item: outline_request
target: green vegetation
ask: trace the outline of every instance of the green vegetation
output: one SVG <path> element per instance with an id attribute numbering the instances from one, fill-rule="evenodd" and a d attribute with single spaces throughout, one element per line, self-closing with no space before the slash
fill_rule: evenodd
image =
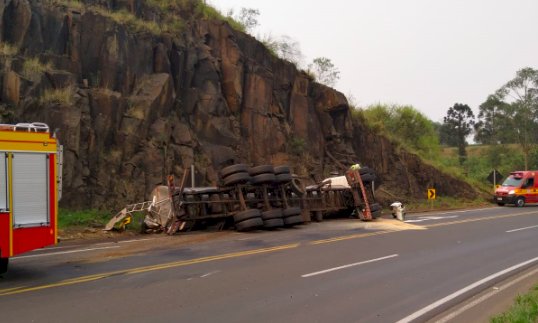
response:
<path id="1" fill-rule="evenodd" d="M 491 318 L 489 322 L 496 323 L 526 322 L 536 322 L 538 319 L 538 285 L 532 288 L 528 293 L 524 295 L 520 295 L 516 297 L 515 302 L 510 309 L 506 312 Z"/>
<path id="2" fill-rule="evenodd" d="M 59 229 L 65 229 L 69 227 L 92 227 L 101 228 L 110 220 L 112 216 L 108 212 L 104 211 L 93 210 L 79 211 L 71 211 L 60 208 L 58 216 L 58 225 Z"/>
<path id="3" fill-rule="evenodd" d="M 439 140 L 432 121 L 431 121 L 421 113 L 411 106 L 386 105 L 379 104 L 368 107 L 366 110 L 356 110 L 355 114 L 362 114 L 362 118 L 366 121 L 366 124 L 376 132 L 382 134 L 394 141 L 399 143 L 408 150 L 415 152 L 424 158 L 430 160 L 435 160 L 440 151 Z"/>
<path id="4" fill-rule="evenodd" d="M 406 212 L 422 212 L 429 211 L 433 209 L 442 209 L 446 210 L 451 209 L 458 209 L 474 207 L 483 206 L 488 206 L 491 204 L 483 199 L 471 200 L 464 200 L 458 199 L 451 197 L 441 196 L 437 196 L 435 200 L 426 200 L 426 192 L 423 200 L 416 201 L 412 201 L 408 202 L 405 206 Z"/>
<path id="5" fill-rule="evenodd" d="M 51 62 L 46 63 L 42 63 L 38 58 L 29 58 L 24 61 L 23 65 L 22 74 L 25 78 L 36 81 L 44 72 L 49 71 L 53 69 Z"/>
<path id="6" fill-rule="evenodd" d="M 42 94 L 39 99 L 39 103 L 43 105 L 51 104 L 56 103 L 64 105 L 69 105 L 73 103 L 73 95 L 74 89 L 71 87 L 65 87 L 67 88 L 50 89 L 46 89 Z"/>
<path id="7" fill-rule="evenodd" d="M 4 42 L 0 42 L 0 55 L 5 56 L 13 56 L 17 54 L 18 52 L 18 48 L 14 46 Z"/>

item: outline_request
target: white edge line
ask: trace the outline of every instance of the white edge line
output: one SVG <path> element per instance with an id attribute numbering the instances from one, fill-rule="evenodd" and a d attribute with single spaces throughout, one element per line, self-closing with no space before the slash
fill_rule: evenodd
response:
<path id="1" fill-rule="evenodd" d="M 103 247 L 95 248 L 83 249 L 67 251 L 59 252 L 48 253 L 32 255 L 13 257 L 12 260 L 28 258 L 42 257 L 47 256 L 51 256 L 58 255 L 75 253 L 91 251 L 115 248 L 120 248 L 120 246 L 111 246 L 107 247 Z"/>
<path id="2" fill-rule="evenodd" d="M 405 323 L 410 322 L 422 316 L 432 310 L 475 288 L 496 278 L 512 271 L 520 268 L 524 266 L 537 261 L 538 257 L 536 257 L 508 268 L 486 277 L 459 290 L 419 310 L 407 316 L 396 322 L 397 323 Z"/>
<path id="3" fill-rule="evenodd" d="M 538 226 L 538 225 L 534 225 L 536 226 L 532 226 L 520 228 L 507 231 L 506 232 L 506 233 L 510 233 L 524 230 L 528 229 L 537 228 Z"/>
<path id="4" fill-rule="evenodd" d="M 301 277 L 304 278 L 310 277 L 322 274 L 351 267 L 360 265 L 379 261 L 391 258 L 397 257 L 399 255 L 397 254 L 387 256 L 378 258 L 364 261 L 350 264 L 337 267 L 331 268 L 324 270 L 307 274 L 302 275 Z"/>
<path id="5" fill-rule="evenodd" d="M 501 286 L 496 290 L 492 290 L 488 292 L 482 296 L 466 305 L 448 314 L 435 322 L 438 323 L 443 323 L 448 322 L 458 316 L 464 312 L 490 298 L 498 293 L 535 274 L 538 273 L 538 269 L 534 270 L 523 275 Z"/>

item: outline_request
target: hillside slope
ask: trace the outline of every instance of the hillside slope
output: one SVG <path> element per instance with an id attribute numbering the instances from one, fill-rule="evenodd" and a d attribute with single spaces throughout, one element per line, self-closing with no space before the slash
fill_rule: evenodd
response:
<path id="1" fill-rule="evenodd" d="M 385 140 L 367 131 L 358 120 L 353 121 L 347 101 L 343 94 L 313 81 L 311 77 L 288 62 L 278 59 L 253 37 L 233 29 L 224 21 L 203 19 L 196 1 L 186 1 L 176 17 L 179 23 L 168 28 L 156 27 L 155 21 L 171 23 L 169 12 L 149 5 L 155 1 L 88 0 L 83 3 L 56 0 L 46 1 L 9 0 L 0 2 L 0 37 L 4 44 L 0 53 L 0 106 L 4 122 L 42 121 L 59 130 L 59 138 L 65 146 L 63 206 L 82 208 L 115 208 L 119 205 L 145 199 L 154 186 L 163 183 L 167 174 L 179 175 L 194 163 L 198 185 L 215 185 L 218 180 L 217 172 L 222 167 L 234 162 L 289 164 L 307 181 L 359 161 L 377 169 L 386 188 L 394 191 L 390 186 L 401 185 L 401 176 L 408 179 L 404 188 L 395 190 L 410 197 L 423 198 L 425 187 L 433 182 L 449 195 L 473 198 L 478 195 L 473 188 L 430 167 L 425 167 L 415 155 L 400 154 Z"/>

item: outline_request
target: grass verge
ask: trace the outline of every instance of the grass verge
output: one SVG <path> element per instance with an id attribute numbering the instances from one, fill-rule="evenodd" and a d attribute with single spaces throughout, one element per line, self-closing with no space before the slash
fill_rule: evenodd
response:
<path id="1" fill-rule="evenodd" d="M 526 294 L 516 296 L 515 302 L 509 310 L 490 319 L 490 322 L 494 323 L 529 322 L 538 322 L 538 285 L 536 285 Z"/>
<path id="2" fill-rule="evenodd" d="M 109 221 L 112 216 L 109 212 L 104 211 L 92 210 L 75 211 L 60 209 L 58 216 L 58 229 L 66 229 L 75 227 L 96 228 L 102 228 Z"/>

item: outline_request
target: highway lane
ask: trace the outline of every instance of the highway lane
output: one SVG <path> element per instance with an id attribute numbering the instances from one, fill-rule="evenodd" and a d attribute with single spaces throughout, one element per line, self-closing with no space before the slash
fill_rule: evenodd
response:
<path id="1" fill-rule="evenodd" d="M 0 310 L 9 321 L 64 322 L 78 321 L 83 322 L 130 320 L 135 322 L 172 320 L 185 322 L 202 321 L 236 322 L 271 321 L 325 322 L 330 321 L 355 322 L 396 322 L 497 272 L 537 257 L 538 207 L 519 208 L 492 208 L 462 212 L 444 212 L 409 216 L 408 220 L 425 219 L 412 224 L 428 230 L 404 230 L 398 226 L 374 226 L 351 220 L 342 220 L 310 225 L 297 229 L 249 234 L 225 233 L 211 241 L 177 245 L 172 237 L 161 237 L 146 242 L 163 246 L 153 251 L 144 249 L 134 255 L 118 252 L 131 242 L 55 249 L 59 254 L 14 259 L 12 270 L 0 284 Z M 117 247 L 74 253 L 66 252 L 93 248 Z M 432 311 L 419 316 L 419 320 L 425 320 L 436 312 Z M 456 299 L 435 309 L 440 310 L 461 299 Z M 49 254 L 55 250 L 40 251 Z"/>

